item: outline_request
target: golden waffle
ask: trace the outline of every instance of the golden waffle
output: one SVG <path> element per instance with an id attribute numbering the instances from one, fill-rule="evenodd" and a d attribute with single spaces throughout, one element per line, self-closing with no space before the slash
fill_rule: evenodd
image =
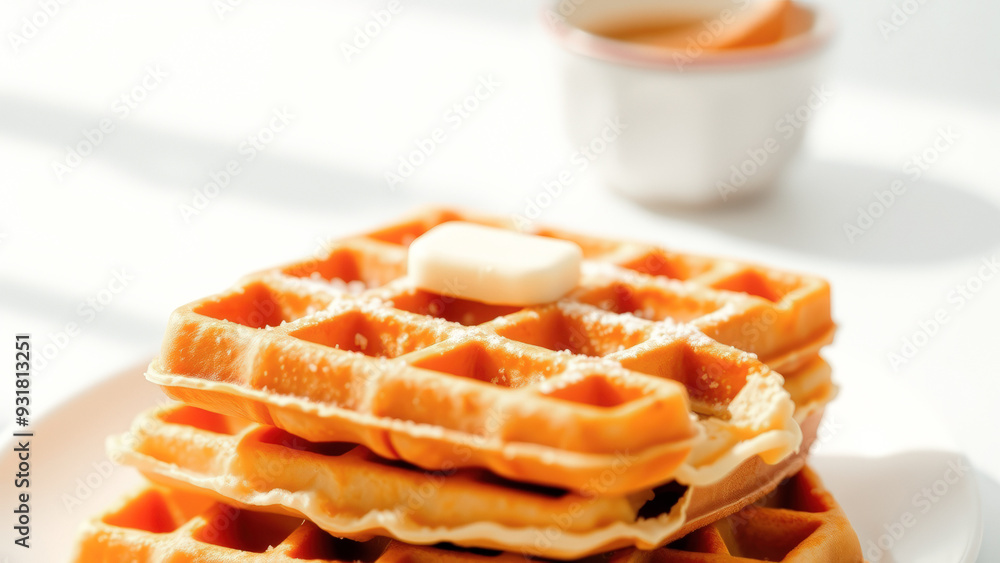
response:
<path id="1" fill-rule="evenodd" d="M 513 563 L 526 560 L 524 554 L 458 549 L 442 546 L 415 546 L 380 537 L 361 542 L 333 537 L 301 518 L 238 509 L 205 496 L 159 486 L 149 486 L 83 526 L 74 561 L 85 563 L 100 561 L 111 563 L 208 562 L 294 563 L 303 561 L 353 563 Z M 629 549 L 588 558 L 593 563 L 752 563 L 757 561 L 858 563 L 862 560 L 859 542 L 844 514 L 813 472 L 806 467 L 760 503 L 692 533 L 667 547 L 648 552 Z"/>
<path id="2" fill-rule="evenodd" d="M 128 433 L 109 439 L 109 454 L 114 460 L 136 467 L 152 480 L 172 487 L 197 489 L 227 503 L 305 517 L 324 530 L 342 536 L 365 539 L 373 535 L 386 535 L 414 544 L 452 543 L 565 558 L 583 556 L 625 546 L 653 548 L 742 508 L 801 468 L 826 404 L 833 392 L 828 365 L 820 359 L 789 378 L 799 406 L 796 415 L 805 436 L 799 452 L 772 466 L 753 455 L 711 486 L 686 487 L 673 482 L 624 496 L 606 496 L 607 489 L 631 469 L 632 460 L 622 455 L 615 466 L 580 492 L 531 485 L 503 479 L 478 468 L 430 472 L 403 462 L 383 460 L 364 447 L 342 442 L 312 443 L 282 430 L 182 405 L 155 408 L 139 416 Z M 549 530 L 555 522 L 559 528 L 554 536 Z"/>
<path id="3" fill-rule="evenodd" d="M 326 257 L 252 275 L 234 289 L 178 309 L 171 317 L 161 355 L 146 374 L 171 396 L 192 405 L 278 427 L 314 442 L 337 440 L 360 443 L 386 459 L 402 459 L 428 469 L 481 466 L 507 478 L 582 490 L 625 453 L 634 461 L 630 471 L 615 482 L 607 494 L 632 493 L 675 478 L 688 485 L 704 485 L 719 479 L 757 453 L 773 464 L 794 451 L 800 438 L 781 379 L 747 350 L 788 371 L 812 361 L 834 330 L 829 318 L 829 288 L 823 280 L 772 271 L 735 262 L 672 253 L 646 245 L 596 240 L 544 229 L 537 234 L 573 240 L 585 250 L 584 276 L 578 289 L 557 304 L 528 308 L 490 306 L 413 289 L 404 276 L 407 243 L 444 220 L 462 219 L 497 225 L 498 221 L 438 210 L 377 232 L 335 243 Z"/>

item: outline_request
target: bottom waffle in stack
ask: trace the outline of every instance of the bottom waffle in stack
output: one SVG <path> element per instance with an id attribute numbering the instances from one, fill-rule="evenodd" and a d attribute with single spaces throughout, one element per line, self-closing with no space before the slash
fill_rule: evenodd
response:
<path id="1" fill-rule="evenodd" d="M 151 484 L 84 525 L 75 560 L 138 563 L 224 562 L 279 563 L 312 562 L 365 563 L 455 563 L 465 561 L 476 563 L 511 563 L 525 560 L 524 555 L 478 549 L 461 549 L 448 544 L 417 546 L 382 537 L 361 541 L 333 537 L 306 519 L 238 508 L 201 494 Z M 806 467 L 753 505 L 695 531 L 665 547 L 650 551 L 624 549 L 580 560 L 595 563 L 749 563 L 760 561 L 780 561 L 788 563 L 841 562 L 862 561 L 857 537 L 846 516 L 812 470 Z"/>

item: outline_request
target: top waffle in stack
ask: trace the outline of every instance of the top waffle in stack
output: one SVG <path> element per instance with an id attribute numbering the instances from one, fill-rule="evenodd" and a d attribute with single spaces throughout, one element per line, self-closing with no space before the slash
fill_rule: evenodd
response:
<path id="1" fill-rule="evenodd" d="M 625 454 L 631 469 L 601 491 L 605 494 L 626 494 L 674 479 L 688 486 L 717 482 L 753 455 L 775 464 L 799 448 L 801 435 L 793 414 L 795 406 L 774 369 L 793 371 L 813 361 L 832 335 L 828 285 L 822 280 L 732 261 L 680 254 L 646 245 L 589 238 L 547 229 L 534 234 L 573 241 L 583 249 L 585 261 L 580 286 L 557 303 L 527 308 L 488 305 L 415 289 L 405 276 L 407 247 L 415 238 L 443 221 L 460 220 L 513 229 L 501 219 L 434 210 L 375 232 L 334 242 L 324 256 L 247 276 L 232 290 L 184 306 L 172 314 L 160 357 L 152 363 L 146 376 L 170 395 L 193 406 L 278 427 L 310 441 L 353 441 L 388 459 L 400 459 L 429 470 L 479 466 L 514 480 L 583 490 Z"/>

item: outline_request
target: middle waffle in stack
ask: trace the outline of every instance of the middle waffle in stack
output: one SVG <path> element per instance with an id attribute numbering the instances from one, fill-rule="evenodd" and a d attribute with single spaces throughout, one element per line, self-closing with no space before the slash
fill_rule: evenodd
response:
<path id="1" fill-rule="evenodd" d="M 420 297 L 401 278 L 354 296 L 271 271 L 246 280 L 238 288 L 177 310 L 161 357 L 146 376 L 189 406 L 163 407 L 140 415 L 130 432 L 109 442 L 112 456 L 168 486 L 199 489 L 232 504 L 305 517 L 333 535 L 361 539 L 380 534 L 415 544 L 449 543 L 558 558 L 575 558 L 627 546 L 651 549 L 734 512 L 763 495 L 802 466 L 826 404 L 834 393 L 828 366 L 811 349 L 782 364 L 784 378 L 751 355 L 708 338 L 702 331 L 666 320 L 651 321 L 594 307 L 583 298 L 509 312 L 452 298 L 445 306 L 465 309 L 459 323 L 413 312 L 405 300 Z M 780 309 L 781 318 L 799 318 L 824 300 L 828 319 L 828 289 L 824 282 L 802 278 L 799 287 L 770 303 L 753 302 L 756 312 Z M 607 286 L 609 272 L 635 285 L 641 275 L 593 264 L 577 296 L 588 296 L 587 284 Z M 729 331 L 746 336 L 748 327 L 769 339 L 769 325 L 753 326 L 731 322 Z"/>

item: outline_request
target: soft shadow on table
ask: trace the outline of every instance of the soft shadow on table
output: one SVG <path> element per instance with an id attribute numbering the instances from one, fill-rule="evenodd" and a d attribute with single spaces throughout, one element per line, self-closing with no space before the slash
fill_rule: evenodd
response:
<path id="1" fill-rule="evenodd" d="M 831 456 L 819 455 L 811 458 L 810 463 L 845 510 L 859 537 L 865 557 L 871 563 L 903 563 L 921 557 L 920 561 L 955 561 L 964 554 L 975 553 L 979 534 L 972 523 L 986 523 L 982 530 L 987 531 L 996 514 L 986 514 L 983 521 L 971 510 L 980 510 L 978 486 L 984 479 L 961 454 L 945 451 L 927 450 L 903 452 L 882 457 Z M 993 509 L 986 505 L 983 512 Z"/>
<path id="2" fill-rule="evenodd" d="M 421 8 L 432 10 L 451 16 L 458 15 L 479 19 L 489 17 L 491 23 L 522 24 L 533 21 L 529 18 L 536 16 L 540 9 L 539 2 L 535 0 L 507 0 L 503 2 L 470 2 L 466 0 L 423 0 L 420 4 Z"/>
<path id="3" fill-rule="evenodd" d="M 913 183 L 901 169 L 896 171 L 864 167 L 847 163 L 809 159 L 802 159 L 794 164 L 771 192 L 719 207 L 707 208 L 647 208 L 669 217 L 719 230 L 743 238 L 805 254 L 852 262 L 875 263 L 910 263 L 942 261 L 962 256 L 986 254 L 1000 244 L 1000 208 L 978 195 L 957 186 L 922 180 Z M 866 208 L 878 201 L 872 193 L 887 191 L 895 180 L 902 180 L 907 188 L 862 234 L 851 241 L 845 233 L 844 223 L 859 225 L 859 207 Z"/>
<path id="4" fill-rule="evenodd" d="M 70 319 L 80 333 L 93 333 L 114 338 L 119 341 L 140 344 L 157 343 L 162 338 L 163 328 L 161 322 L 154 322 L 125 308 L 109 307 L 93 318 L 93 322 L 88 322 L 91 317 L 82 317 L 76 314 L 80 304 L 80 299 L 71 295 L 21 282 L 11 278 L 0 278 L 0 309 L 11 312 L 17 312 L 41 318 L 62 320 L 64 322 L 54 327 L 57 331 L 65 331 L 66 319 Z"/>
<path id="5" fill-rule="evenodd" d="M 140 180 L 177 194 L 179 203 L 191 204 L 193 192 L 210 181 L 209 173 L 223 171 L 229 161 L 235 159 L 242 165 L 242 171 L 217 197 L 258 200 L 274 206 L 296 210 L 376 208 L 407 201 L 409 194 L 405 189 L 390 190 L 381 173 L 363 174 L 328 164 L 263 149 L 248 163 L 239 151 L 241 142 L 261 125 L 251 127 L 230 142 L 215 141 L 147 126 L 134 121 L 123 121 L 79 167 L 65 176 L 65 186 L 72 186 L 76 175 L 85 174 L 88 166 L 100 161 Z M 83 129 L 93 129 L 107 114 L 93 114 L 39 101 L 0 94 L 0 135 L 52 146 L 52 159 L 62 159 L 66 152 L 65 146 L 81 142 Z M 281 145 L 279 132 L 271 147 Z M 259 115 L 252 123 L 267 121 Z"/>

